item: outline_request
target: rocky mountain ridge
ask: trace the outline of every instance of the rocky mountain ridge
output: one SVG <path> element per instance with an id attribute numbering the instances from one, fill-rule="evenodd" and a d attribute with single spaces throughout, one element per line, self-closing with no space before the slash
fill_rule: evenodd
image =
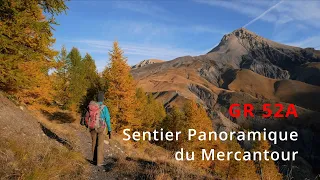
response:
<path id="1" fill-rule="evenodd" d="M 148 60 L 144 60 L 135 65 L 134 65 L 130 68 L 135 69 L 151 64 L 158 63 L 166 62 L 164 60 L 154 59 L 146 59 Z"/>
<path id="2" fill-rule="evenodd" d="M 198 56 L 185 56 L 161 63 L 153 64 L 132 70 L 132 75 L 137 81 L 139 86 L 151 93 L 168 108 L 172 106 L 181 106 L 187 99 L 192 99 L 206 107 L 209 114 L 217 131 L 244 128 L 259 130 L 264 126 L 271 130 L 289 130 L 296 129 L 301 135 L 300 141 L 294 144 L 285 144 L 275 147 L 282 149 L 298 148 L 304 160 L 297 163 L 305 162 L 301 167 L 300 163 L 299 168 L 311 177 L 314 172 L 320 172 L 320 154 L 315 152 L 320 152 L 320 142 L 315 138 L 320 136 L 319 122 L 315 118 L 319 117 L 320 97 L 320 73 L 320 51 L 310 48 L 302 48 L 285 45 L 264 38 L 244 28 L 240 28 L 224 36 L 218 46 L 206 54 Z M 298 110 L 299 118 L 294 119 L 290 118 L 281 120 L 271 118 L 266 121 L 258 110 L 255 118 L 249 118 L 241 117 L 236 119 L 229 116 L 227 111 L 231 103 L 252 103 L 256 109 L 261 109 L 263 103 L 277 103 L 278 101 L 287 106 L 288 102 L 295 104 Z M 287 163 L 281 165 L 288 167 Z M 308 169 L 304 167 L 313 167 Z"/>

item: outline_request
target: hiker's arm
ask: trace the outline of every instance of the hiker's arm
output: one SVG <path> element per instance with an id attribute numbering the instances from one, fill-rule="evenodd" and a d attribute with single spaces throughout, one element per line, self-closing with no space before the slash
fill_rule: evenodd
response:
<path id="1" fill-rule="evenodd" d="M 111 131 L 110 114 L 108 109 L 105 105 L 104 111 L 104 115 L 108 130 L 109 131 Z"/>

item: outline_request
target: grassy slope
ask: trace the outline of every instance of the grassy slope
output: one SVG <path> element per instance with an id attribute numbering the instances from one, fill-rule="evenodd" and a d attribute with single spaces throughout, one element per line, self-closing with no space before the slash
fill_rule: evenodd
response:
<path id="1" fill-rule="evenodd" d="M 2 130 L 0 132 L 0 176 L 4 179 L 87 179 L 86 162 L 82 155 L 78 152 L 70 149 L 70 147 L 63 143 L 59 143 L 51 135 L 52 139 L 47 136 L 49 132 L 53 133 L 45 126 L 37 122 L 37 121 L 25 108 L 16 106 L 10 101 L 2 95 L 0 93 L 0 122 Z"/>
<path id="2" fill-rule="evenodd" d="M 147 142 L 126 142 L 122 140 L 122 135 L 114 133 L 112 139 L 107 141 L 105 159 L 106 166 L 100 168 L 92 165 L 87 161 L 91 159 L 91 142 L 89 134 L 85 128 L 80 126 L 74 117 L 66 112 L 50 112 L 30 111 L 20 106 L 17 106 L 5 97 L 0 94 L 0 122 L 3 126 L 0 132 L 0 175 L 1 179 L 88 179 L 89 177 L 95 179 L 156 179 L 172 179 L 176 178 L 181 179 L 214 179 L 214 177 L 205 171 L 200 169 L 195 169 L 185 163 L 175 161 L 172 153 L 162 148 Z"/>
<path id="3" fill-rule="evenodd" d="M 237 71 L 233 81 L 227 86 L 231 90 L 243 92 L 247 93 L 257 98 L 267 99 L 289 103 L 293 103 L 299 106 L 313 110 L 320 111 L 320 87 L 293 80 L 277 80 L 264 77 L 249 70 L 242 69 Z"/>

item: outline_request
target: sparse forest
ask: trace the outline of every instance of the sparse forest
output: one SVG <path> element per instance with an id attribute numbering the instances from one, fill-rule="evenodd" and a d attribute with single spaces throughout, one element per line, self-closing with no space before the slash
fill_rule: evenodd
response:
<path id="1" fill-rule="evenodd" d="M 212 121 L 208 116 L 206 109 L 200 104 L 193 101 L 186 101 L 182 107 L 172 107 L 165 109 L 162 103 L 155 99 L 152 92 L 145 92 L 143 88 L 138 88 L 134 79 L 131 74 L 131 68 L 128 64 L 120 43 L 115 40 L 112 49 L 106 49 L 106 68 L 100 73 L 96 69 L 95 61 L 89 53 L 80 51 L 75 47 L 69 50 L 64 47 L 59 51 L 54 50 L 53 25 L 58 23 L 53 18 L 61 13 L 66 13 L 68 9 L 63 0 L 1 0 L 0 7 L 0 89 L 6 96 L 22 105 L 34 110 L 55 112 L 62 111 L 69 111 L 78 115 L 74 123 L 78 122 L 83 111 L 91 100 L 96 98 L 97 91 L 105 92 L 105 103 L 110 110 L 112 126 L 118 136 L 125 127 L 140 131 L 158 129 L 162 128 L 166 131 L 181 131 L 186 134 L 188 128 L 192 128 L 198 131 L 213 131 Z M 236 161 L 222 162 L 199 161 L 189 163 L 193 168 L 203 170 L 219 178 L 226 179 L 282 179 L 282 175 L 278 173 L 278 169 L 274 162 L 240 162 Z M 182 139 L 177 142 L 161 142 L 153 144 L 172 152 L 182 147 L 200 154 L 203 148 L 213 148 L 221 150 L 231 150 L 244 151 L 237 141 L 227 142 L 213 142 L 187 141 Z M 269 142 L 260 142 L 255 144 L 254 149 L 264 150 L 270 148 Z M 87 53 L 82 58 L 81 53 Z M 136 141 L 136 146 L 141 145 Z"/>

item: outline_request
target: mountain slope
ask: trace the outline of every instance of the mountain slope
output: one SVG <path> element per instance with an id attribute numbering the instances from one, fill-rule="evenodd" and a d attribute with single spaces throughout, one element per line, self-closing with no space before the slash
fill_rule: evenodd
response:
<path id="1" fill-rule="evenodd" d="M 0 179 L 65 179 L 69 180 L 76 179 L 94 179 L 98 180 L 111 179 L 189 179 L 215 179 L 215 176 L 207 172 L 194 168 L 185 162 L 179 162 L 174 159 L 170 151 L 150 143 L 138 144 L 132 141 L 123 141 L 122 134 L 112 133 L 112 139 L 104 140 L 105 156 L 103 166 L 94 166 L 92 160 L 91 138 L 87 128 L 80 126 L 80 122 L 70 122 L 68 116 L 62 114 L 68 111 L 59 111 L 51 114 L 47 112 L 30 111 L 22 106 L 18 107 L 0 93 L 0 120 L 1 126 L 0 137 Z"/>
<path id="2" fill-rule="evenodd" d="M 312 62 L 304 64 L 297 68 L 297 71 L 295 79 L 300 81 L 315 85 L 320 86 L 320 62 Z"/>
<path id="3" fill-rule="evenodd" d="M 320 52 L 316 50 L 308 48 L 306 49 L 280 44 L 259 36 L 243 28 L 241 28 L 223 37 L 219 45 L 205 55 L 197 56 L 193 57 L 189 56 L 177 58 L 171 61 L 153 65 L 152 67 L 140 68 L 133 71 L 133 75 L 138 77 L 140 80 L 142 74 L 148 75 L 154 73 L 165 73 L 165 70 L 183 68 L 187 66 L 192 67 L 195 72 L 208 81 L 217 86 L 222 74 L 229 69 L 241 69 L 239 68 L 249 69 L 261 75 L 272 78 L 281 79 L 294 79 L 298 77 L 300 66 L 305 67 L 304 63 L 315 62 L 320 62 Z M 316 71 L 314 75 L 320 73 Z"/>
<path id="4" fill-rule="evenodd" d="M 1 126 L 0 137 L 0 175 L 1 179 L 88 179 L 87 174 L 88 176 L 86 161 L 79 152 L 75 151 L 73 147 L 73 142 L 55 133 L 54 128 L 48 126 L 43 122 L 39 122 L 28 110 L 21 106 L 17 107 L 0 92 L 0 122 Z"/>
<path id="5" fill-rule="evenodd" d="M 208 97 L 211 96 L 214 102 L 218 93 L 222 90 L 227 89 L 225 85 L 231 82 L 232 75 L 228 77 L 228 72 L 237 69 L 248 69 L 263 76 L 276 79 L 295 79 L 315 85 L 320 83 L 320 78 L 311 78 L 320 76 L 320 73 L 318 64 L 320 60 L 320 52 L 309 48 L 307 49 L 280 44 L 259 36 L 243 28 L 241 28 L 223 37 L 219 45 L 208 53 L 204 55 L 192 57 L 190 56 L 180 57 L 173 60 L 132 70 L 133 77 L 138 81 L 138 85 L 150 92 L 173 91 L 178 91 L 180 95 L 188 98 L 199 99 L 203 101 L 207 101 L 208 98 L 199 97 L 199 93 L 205 91 Z M 208 107 L 212 107 L 212 101 L 204 102 Z"/>
<path id="6" fill-rule="evenodd" d="M 304 83 L 299 81 L 293 80 L 277 80 L 265 77 L 255 73 L 249 70 L 242 69 L 240 70 L 235 70 L 235 76 L 233 81 L 228 85 L 228 89 L 235 91 L 247 93 L 257 98 L 262 99 L 266 99 L 296 104 L 296 105 L 317 111 L 320 111 L 320 87 Z"/>
<path id="7" fill-rule="evenodd" d="M 223 37 L 219 45 L 206 54 L 198 56 L 185 56 L 161 63 L 145 66 L 131 71 L 139 87 L 143 87 L 147 92 L 151 92 L 168 108 L 173 105 L 181 106 L 186 99 L 193 99 L 207 108 L 208 113 L 213 121 L 214 127 L 217 131 L 244 128 L 259 130 L 266 126 L 270 130 L 289 130 L 296 129 L 301 137 L 298 143 L 290 142 L 272 148 L 287 150 L 299 150 L 303 159 L 295 164 L 300 168 L 300 172 L 306 172 L 304 177 L 313 177 L 313 172 L 320 172 L 320 150 L 316 147 L 320 147 L 320 141 L 317 140 L 320 135 L 319 122 L 316 118 L 320 116 L 319 112 L 320 103 L 319 99 L 320 91 L 320 73 L 319 69 L 320 57 L 320 51 L 309 48 L 305 49 L 281 44 L 259 36 L 245 29 L 241 28 Z M 290 103 L 295 104 L 299 115 L 298 118 L 279 119 L 271 118 L 267 120 L 263 119 L 261 111 L 255 111 L 255 118 L 233 118 L 227 113 L 231 103 L 252 103 L 256 109 L 261 109 L 263 103 L 275 104 L 280 102 L 286 106 Z M 289 168 L 288 164 L 282 162 L 283 168 Z"/>
<path id="8" fill-rule="evenodd" d="M 219 45 L 208 53 L 208 57 L 214 59 L 219 59 L 230 63 L 234 66 L 232 67 L 249 69 L 257 73 L 267 77 L 282 79 L 294 78 L 297 75 L 296 68 L 305 63 L 310 62 L 320 62 L 320 51 L 317 51 L 311 48 L 302 49 L 302 48 L 290 46 L 278 43 L 259 36 L 252 32 L 243 28 L 240 29 L 236 30 L 230 34 L 224 36 Z M 216 57 L 220 55 L 223 57 Z"/>

